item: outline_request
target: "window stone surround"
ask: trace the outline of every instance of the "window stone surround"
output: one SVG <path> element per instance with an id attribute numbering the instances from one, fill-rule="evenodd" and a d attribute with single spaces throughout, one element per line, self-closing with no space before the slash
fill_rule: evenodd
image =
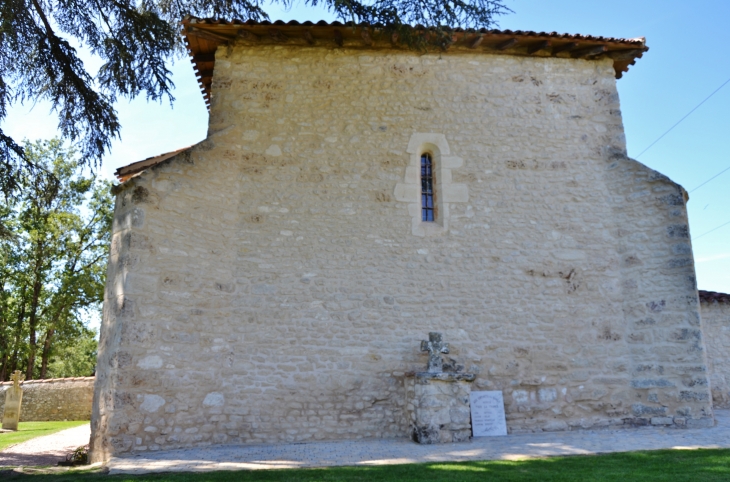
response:
<path id="1" fill-rule="evenodd" d="M 443 235 L 448 232 L 450 214 L 449 205 L 453 203 L 466 203 L 469 199 L 468 187 L 464 184 L 454 183 L 452 179 L 452 169 L 463 167 L 463 159 L 452 155 L 446 136 L 440 133 L 413 133 L 410 138 L 406 152 L 409 156 L 409 163 L 405 171 L 404 180 L 396 185 L 394 195 L 397 201 L 409 204 L 407 208 L 412 220 L 412 232 L 413 236 L 426 237 Z M 421 182 L 420 178 L 421 164 L 421 155 L 429 152 L 432 156 L 435 176 L 434 199 L 436 214 L 434 222 L 422 222 L 421 205 Z"/>

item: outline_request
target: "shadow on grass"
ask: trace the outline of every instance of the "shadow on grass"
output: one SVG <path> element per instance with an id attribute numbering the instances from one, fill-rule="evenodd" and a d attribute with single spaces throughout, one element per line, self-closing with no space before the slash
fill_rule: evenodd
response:
<path id="1" fill-rule="evenodd" d="M 441 463 L 356 467 L 339 467 L 316 469 L 293 469 L 225 472 L 191 473 L 173 473 L 138 475 L 122 475 L 110 476 L 97 473 L 68 472 L 63 474 L 22 475 L 0 474 L 2 480 L 31 480 L 39 482 L 103 481 L 118 482 L 168 481 L 172 482 L 275 481 L 291 482 L 340 481 L 389 481 L 408 482 L 437 481 L 482 482 L 486 481 L 543 482 L 559 481 L 563 482 L 594 481 L 689 481 L 713 482 L 730 480 L 730 449 L 702 449 L 698 450 L 670 450 L 585 456 L 559 457 L 518 461 L 494 461 L 451 463 Z"/>

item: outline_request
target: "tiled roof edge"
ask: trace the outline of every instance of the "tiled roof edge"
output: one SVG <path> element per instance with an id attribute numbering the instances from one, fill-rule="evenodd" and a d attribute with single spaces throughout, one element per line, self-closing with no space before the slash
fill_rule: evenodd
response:
<path id="1" fill-rule="evenodd" d="M 122 183 L 142 172 L 175 156 L 192 148 L 197 144 L 192 145 L 173 151 L 154 156 L 120 167 L 115 171 L 115 175 L 118 179 Z"/>
<path id="2" fill-rule="evenodd" d="M 65 382 L 88 381 L 93 381 L 95 378 L 95 376 L 91 376 L 89 377 L 82 377 L 60 378 L 43 379 L 22 381 L 20 383 L 21 386 L 25 385 L 34 384 L 61 383 Z M 0 382 L 0 386 L 12 385 L 14 383 L 11 381 L 4 382 Z"/>
<path id="3" fill-rule="evenodd" d="M 379 35 L 386 26 L 381 24 L 343 22 L 254 21 L 229 20 L 186 16 L 181 22 L 183 36 L 206 104 L 209 108 L 215 64 L 215 51 L 218 46 L 235 42 L 245 42 L 250 45 L 283 44 L 306 47 L 318 46 L 363 49 L 384 48 L 407 49 L 398 42 L 398 35 L 385 36 Z M 464 52 L 546 57 L 558 57 L 590 60 L 604 58 L 612 58 L 616 78 L 620 78 L 648 49 L 644 38 L 622 38 L 551 32 L 512 30 L 453 28 L 451 40 L 444 39 L 442 50 L 459 50 Z M 410 28 L 428 33 L 432 29 L 419 25 Z"/>
<path id="4" fill-rule="evenodd" d="M 730 294 L 710 291 L 698 290 L 700 302 L 709 303 L 715 302 L 720 303 L 730 303 Z"/>
<path id="5" fill-rule="evenodd" d="M 321 20 L 317 22 L 308 21 L 300 22 L 294 20 L 287 22 L 280 20 L 259 22 L 251 20 L 243 21 L 235 19 L 229 21 L 224 19 L 202 18 L 187 15 L 183 20 L 183 24 L 227 25 L 256 26 L 312 26 L 385 28 L 384 24 L 379 23 L 371 24 L 366 22 L 356 23 L 350 21 L 343 23 L 338 21 L 328 22 Z M 507 35 L 537 37 L 548 37 L 589 41 L 624 43 L 639 46 L 645 46 L 645 38 L 628 38 L 608 37 L 554 32 L 538 32 L 534 31 L 487 29 L 466 29 L 458 27 L 452 30 L 456 33 L 486 33 L 498 35 Z M 418 24 L 412 27 L 417 30 L 428 29 L 425 26 Z"/>

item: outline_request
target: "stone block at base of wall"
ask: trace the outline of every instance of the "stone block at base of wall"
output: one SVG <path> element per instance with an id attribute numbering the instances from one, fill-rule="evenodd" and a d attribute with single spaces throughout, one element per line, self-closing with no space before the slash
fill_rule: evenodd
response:
<path id="1" fill-rule="evenodd" d="M 471 439 L 470 404 L 470 388 L 475 376 L 470 374 L 419 372 L 406 377 L 406 386 L 407 408 L 412 441 L 423 444 L 448 443 L 465 441 Z"/>
<path id="2" fill-rule="evenodd" d="M 77 377 L 56 379 L 33 380 L 21 382 L 21 387 L 23 391 L 23 400 L 20 418 L 20 422 L 37 421 L 90 420 L 93 395 L 93 390 L 95 377 Z M 0 414 L 4 412 L 5 391 L 12 386 L 12 382 L 0 382 Z"/>

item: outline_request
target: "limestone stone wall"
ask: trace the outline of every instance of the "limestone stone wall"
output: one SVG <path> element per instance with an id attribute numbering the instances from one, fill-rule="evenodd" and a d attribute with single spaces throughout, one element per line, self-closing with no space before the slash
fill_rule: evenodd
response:
<path id="1" fill-rule="evenodd" d="M 91 416 L 94 384 L 94 377 L 78 377 L 57 379 L 33 380 L 21 382 L 23 393 L 20 421 L 52 421 L 75 420 L 90 420 Z M 3 413 L 5 401 L 5 391 L 12 386 L 12 382 L 0 382 L 0 414 Z"/>
<path id="2" fill-rule="evenodd" d="M 208 140 L 123 184 L 117 196 L 92 422 L 92 449 L 96 460 L 120 453 L 206 444 L 275 442 L 408 436 L 403 374 L 426 366 L 418 344 L 431 331 L 443 332 L 454 363 L 477 375 L 473 389 L 503 390 L 509 431 L 516 432 L 632 425 L 710 426 L 713 420 L 683 188 L 626 156 L 619 101 L 611 62 L 454 53 L 420 55 L 411 52 L 263 46 L 218 48 Z M 418 224 L 413 199 L 413 158 L 430 151 L 436 163 L 438 223 Z"/>
<path id="3" fill-rule="evenodd" d="M 730 408 L 730 295 L 715 297 L 703 297 L 701 304 L 701 312 L 707 348 L 708 364 L 712 391 L 713 405 L 718 408 Z"/>

